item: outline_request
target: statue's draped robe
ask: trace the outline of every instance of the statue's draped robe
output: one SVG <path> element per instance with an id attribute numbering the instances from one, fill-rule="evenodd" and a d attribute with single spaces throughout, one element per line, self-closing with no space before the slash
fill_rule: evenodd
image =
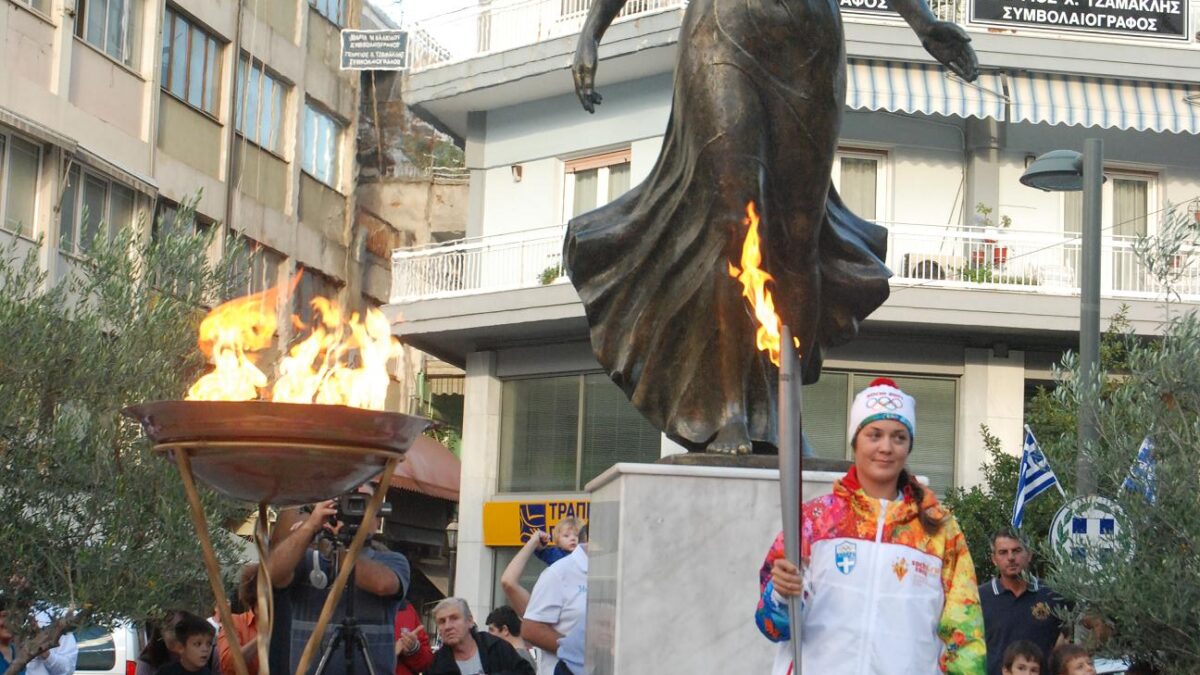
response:
<path id="1" fill-rule="evenodd" d="M 845 96 L 844 45 L 836 0 L 693 0 L 686 11 L 679 42 L 672 111 L 657 164 L 644 182 L 609 204 L 570 221 L 564 249 L 566 268 L 584 304 L 597 359 L 635 405 L 656 426 L 692 448 L 701 448 L 726 424 L 742 416 L 752 440 L 775 444 L 774 389 L 778 371 L 755 346 L 755 328 L 739 282 L 729 275 L 729 263 L 740 266 L 747 202 L 754 201 L 763 220 L 764 268 L 772 274 L 777 311 L 798 336 L 805 383 L 817 380 L 824 348 L 853 338 L 859 322 L 887 299 L 889 270 L 883 265 L 887 231 L 848 212 L 829 182 Z"/>

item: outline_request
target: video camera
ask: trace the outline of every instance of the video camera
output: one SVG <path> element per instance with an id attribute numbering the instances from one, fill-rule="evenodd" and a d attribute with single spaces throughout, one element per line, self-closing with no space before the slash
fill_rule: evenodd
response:
<path id="1" fill-rule="evenodd" d="M 369 501 L 372 496 L 357 492 L 351 492 L 337 497 L 337 512 L 329 517 L 329 526 L 336 527 L 339 521 L 343 525 L 335 539 L 327 530 L 322 529 L 318 536 L 323 536 L 333 540 L 339 540 L 343 543 L 347 543 L 357 532 L 363 521 Z M 392 505 L 386 501 L 382 501 L 376 515 L 382 518 L 392 513 Z M 301 507 L 302 512 L 311 513 L 313 508 L 309 505 Z"/>
<path id="2" fill-rule="evenodd" d="M 338 497 L 337 512 L 335 519 L 352 526 L 356 527 L 362 523 L 371 495 L 355 492 L 351 492 Z M 376 516 L 383 517 L 392 513 L 392 506 L 388 501 L 382 501 Z"/>

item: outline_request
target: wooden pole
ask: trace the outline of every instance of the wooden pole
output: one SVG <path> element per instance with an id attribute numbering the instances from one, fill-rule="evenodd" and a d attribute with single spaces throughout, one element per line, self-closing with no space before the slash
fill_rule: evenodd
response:
<path id="1" fill-rule="evenodd" d="M 200 541 L 206 568 L 212 590 L 216 599 L 223 629 L 236 643 L 236 633 L 234 629 L 228 600 L 221 580 L 220 569 L 208 532 L 206 520 L 191 468 L 188 448 L 176 448 L 173 452 L 189 503 L 191 519 Z M 248 669 L 240 649 L 230 649 L 233 655 L 236 675 L 248 675 Z"/>
<path id="2" fill-rule="evenodd" d="M 260 503 L 258 509 L 258 518 L 255 528 L 255 541 L 259 562 L 256 578 L 257 598 L 255 610 L 258 637 L 256 645 L 259 675 L 269 675 L 269 644 L 272 632 L 274 615 L 273 588 L 266 562 L 269 555 L 269 521 L 268 504 Z M 235 647 L 231 641 L 231 649 Z"/>
<path id="3" fill-rule="evenodd" d="M 308 672 L 308 667 L 316 653 L 332 615 L 340 599 L 350 573 L 367 539 L 368 528 L 360 526 L 343 560 L 336 578 L 332 585 L 313 632 L 304 649 L 295 675 L 302 675 Z M 363 518 L 364 523 L 373 520 L 386 494 L 393 473 L 399 458 L 394 456 L 388 460 L 381 477 L 380 485 L 367 505 Z"/>

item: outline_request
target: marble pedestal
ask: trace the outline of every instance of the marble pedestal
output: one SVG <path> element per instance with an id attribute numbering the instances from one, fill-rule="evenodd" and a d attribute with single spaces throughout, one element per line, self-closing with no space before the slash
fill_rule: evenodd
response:
<path id="1" fill-rule="evenodd" d="M 769 673 L 776 649 L 755 627 L 753 618 L 758 596 L 758 570 L 781 525 L 778 470 L 619 463 L 587 485 L 591 494 L 587 634 L 587 674 L 594 675 Z M 828 492 L 840 472 L 805 471 L 803 489 L 805 500 Z"/>

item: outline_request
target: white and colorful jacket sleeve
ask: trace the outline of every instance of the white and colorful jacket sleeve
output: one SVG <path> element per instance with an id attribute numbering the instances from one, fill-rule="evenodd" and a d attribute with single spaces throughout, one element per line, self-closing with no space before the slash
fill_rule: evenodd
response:
<path id="1" fill-rule="evenodd" d="M 938 633 L 945 646 L 942 654 L 940 666 L 942 671 L 951 675 L 973 675 L 986 673 L 986 644 L 984 634 L 984 625 L 974 567 L 965 539 L 955 518 L 948 518 L 941 534 L 946 539 L 943 559 L 942 578 L 945 600 L 938 627 Z"/>

